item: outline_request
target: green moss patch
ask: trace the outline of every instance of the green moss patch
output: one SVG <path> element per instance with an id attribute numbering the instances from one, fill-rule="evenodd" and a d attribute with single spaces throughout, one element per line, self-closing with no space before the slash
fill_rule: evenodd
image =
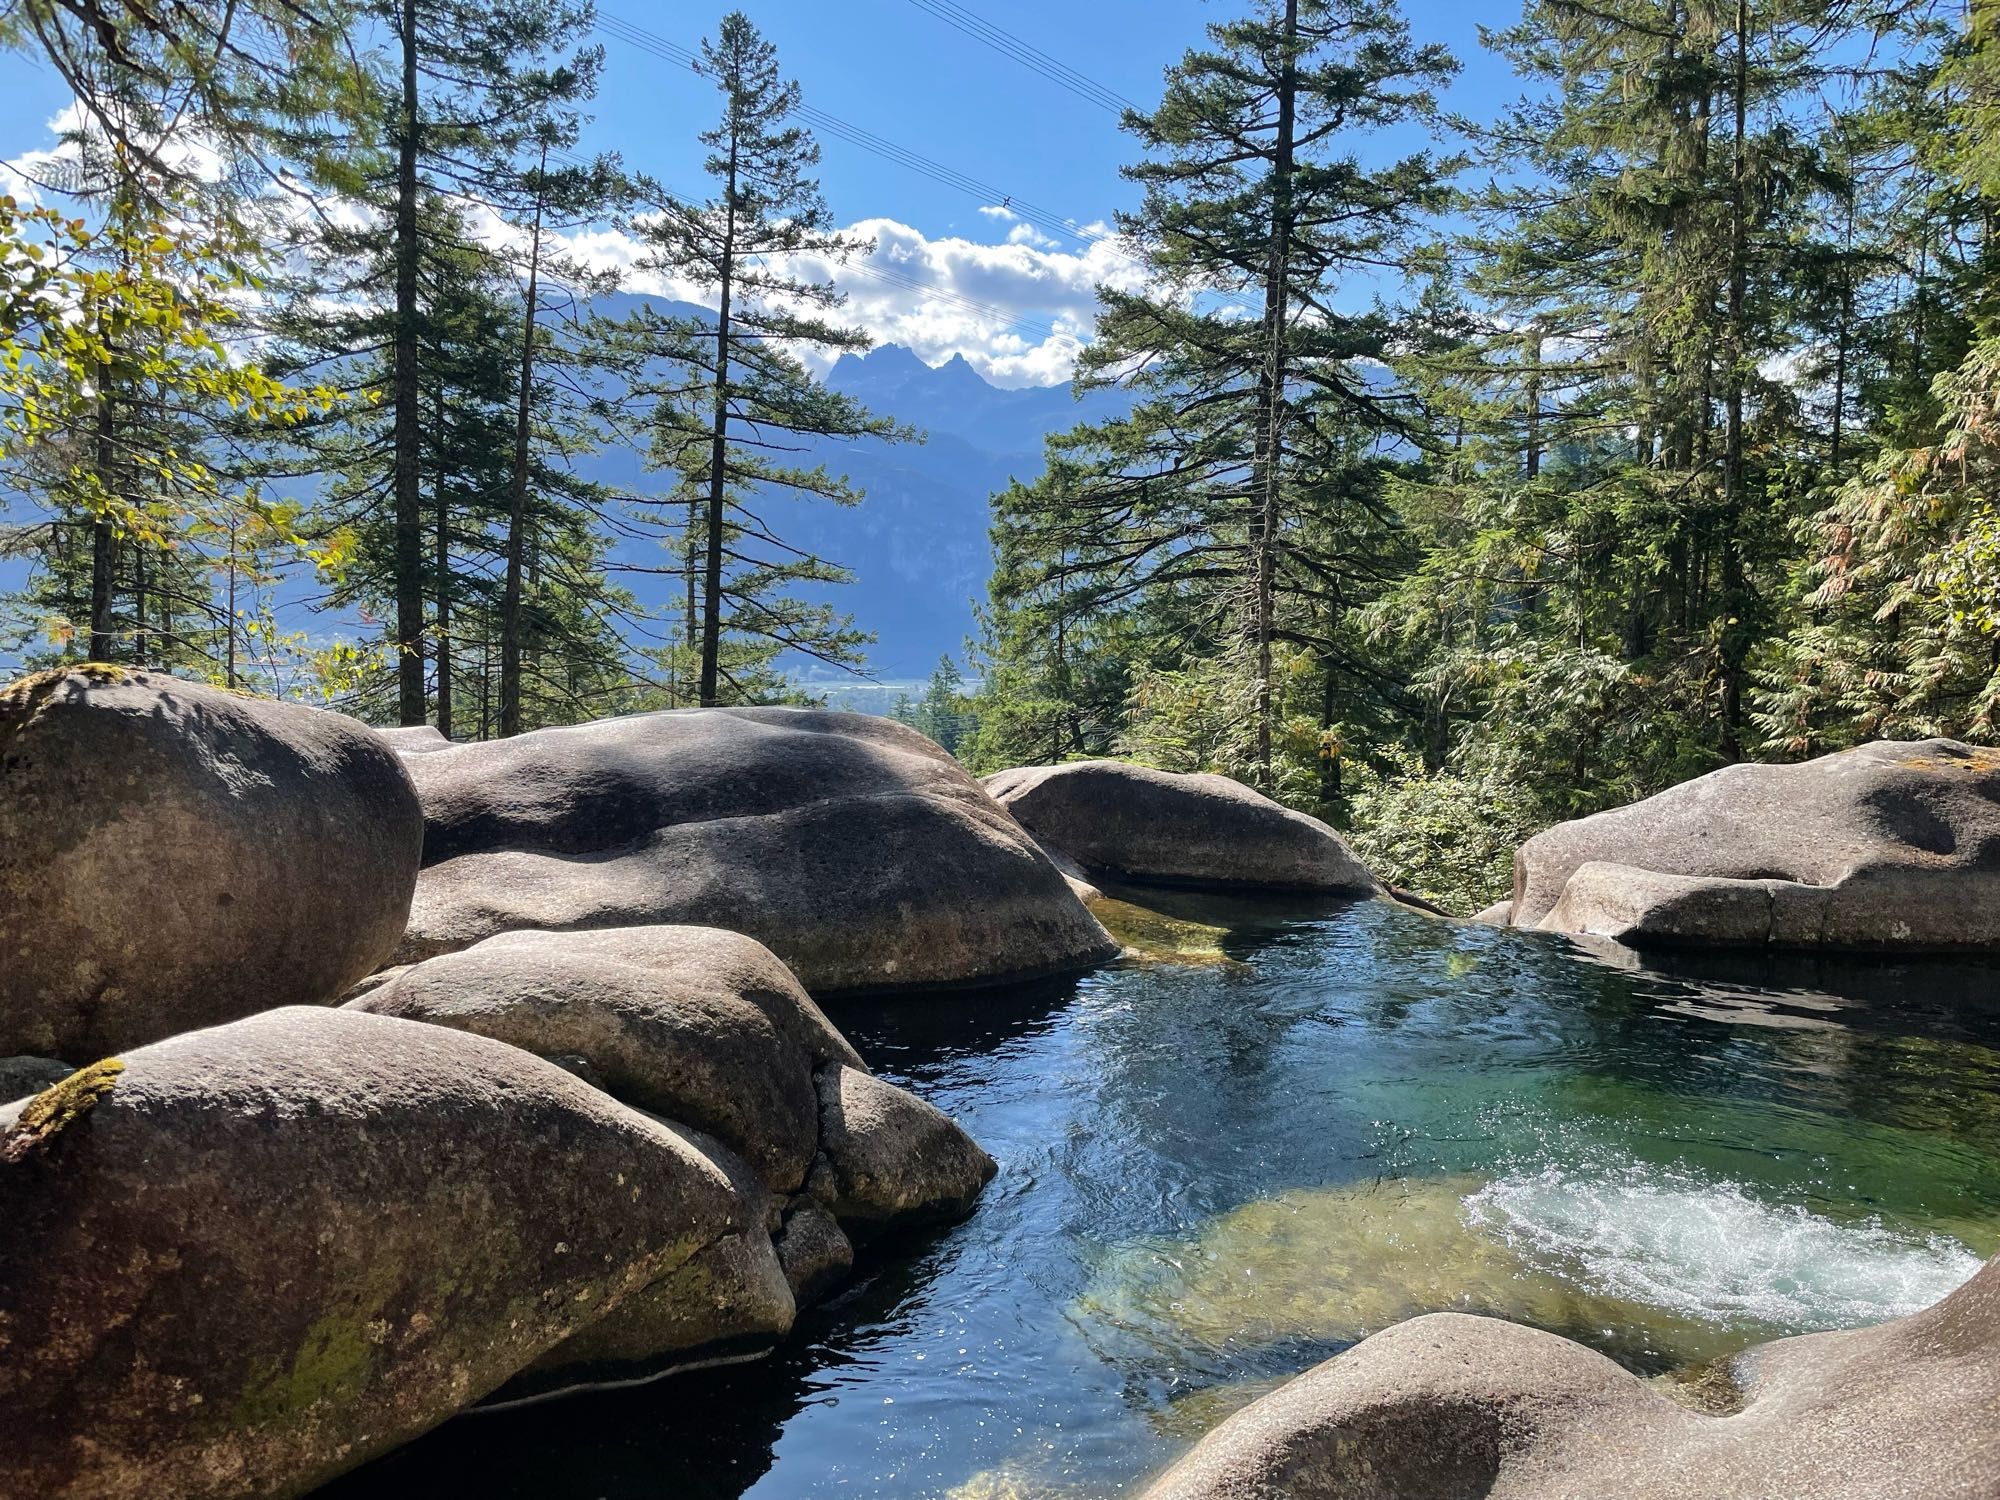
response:
<path id="1" fill-rule="evenodd" d="M 121 1059 L 113 1058 L 96 1062 L 68 1076 L 37 1095 L 24 1106 L 16 1122 L 0 1140 L 0 1162 L 15 1162 L 48 1144 L 92 1110 L 114 1088 L 126 1065 Z"/>

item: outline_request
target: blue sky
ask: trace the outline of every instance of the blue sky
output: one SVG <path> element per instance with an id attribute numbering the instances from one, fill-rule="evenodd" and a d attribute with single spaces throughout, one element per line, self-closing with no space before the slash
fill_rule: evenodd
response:
<path id="1" fill-rule="evenodd" d="M 1082 225 L 1104 221 L 1134 196 L 1118 170 L 1133 152 L 1111 113 L 984 46 L 911 0 L 755 0 L 744 7 L 778 47 L 781 65 L 802 84 L 807 103 L 999 190 L 995 202 L 959 191 L 830 135 L 823 139 L 822 186 L 837 217 L 875 239 L 872 271 L 841 275 L 853 317 L 881 339 L 907 343 L 934 364 L 959 351 L 999 385 L 1044 384 L 1063 379 L 1078 338 L 1088 336 L 1092 285 L 1132 269 L 1108 245 L 1010 220 L 999 210 L 1009 195 Z M 964 7 L 1136 103 L 1154 101 L 1164 69 L 1234 6 L 1190 0 L 965 0 Z M 713 122 L 717 102 L 710 82 L 627 43 L 607 38 L 607 71 L 585 146 L 613 150 L 676 190 L 700 188 L 698 131 Z M 1478 47 L 1477 24 L 1506 25 L 1515 11 L 1422 3 L 1409 9 L 1417 38 L 1447 43 L 1465 66 L 1446 103 L 1462 112 L 1486 118 L 1516 91 L 1505 64 Z M 0 61 L 0 161 L 51 143 L 47 122 L 69 101 L 52 75 L 16 55 Z M 713 28 L 721 8 L 611 0 L 603 12 L 690 49 Z M 609 265 L 630 261 L 630 244 L 599 234 L 579 247 Z"/>

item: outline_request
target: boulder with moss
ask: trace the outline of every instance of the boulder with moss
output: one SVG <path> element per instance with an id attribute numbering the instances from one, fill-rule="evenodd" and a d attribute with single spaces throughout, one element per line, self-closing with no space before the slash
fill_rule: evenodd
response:
<path id="1" fill-rule="evenodd" d="M 741 1346 L 760 1335 L 776 1337 L 790 1325 L 789 1303 L 780 1318 L 778 1285 L 809 1303 L 834 1284 L 853 1262 L 852 1241 L 965 1215 L 996 1170 L 993 1161 L 949 1117 L 905 1090 L 874 1076 L 775 955 L 751 938 L 718 929 L 663 925 L 579 933 L 513 932 L 410 966 L 348 1008 L 471 1031 L 543 1055 L 686 1134 L 737 1178 L 746 1220 L 761 1219 L 776 1240 L 751 1232 L 688 1273 L 706 1276 L 717 1312 L 701 1326 Z M 669 1321 L 628 1317 L 620 1328 L 594 1330 L 543 1363 L 654 1359 L 689 1347 Z"/>
<path id="2" fill-rule="evenodd" d="M 1795 765 L 1732 765 L 1631 805 L 1555 826 L 1520 846 L 1509 920 L 1515 926 L 1610 938 L 1633 946 L 1918 951 L 2000 950 L 2000 752 L 1946 740 L 1877 742 Z"/>
<path id="3" fill-rule="evenodd" d="M 1754 1349 L 1673 1397 L 1610 1360 L 1556 1335 L 1491 1319 L 1448 1313 L 1414 1319 L 1380 1333 L 1228 1418 L 1145 1492 L 1147 1500 L 1428 1500 L 1460 1496 L 1499 1500 L 1737 1500 L 1991 1500 L 2000 1481 L 2000 1360 L 2000 1260 L 1918 1315 L 1871 1328 L 1786 1339 Z"/>
<path id="4" fill-rule="evenodd" d="M 673 1279 L 714 1245 L 765 1223 L 751 1223 L 726 1173 L 682 1136 L 523 1050 L 448 1029 L 333 1009 L 289 1007 L 134 1050 L 0 1111 L 0 1469 L 8 1493 L 89 1500 L 299 1495 L 472 1404 L 584 1328 Z"/>
<path id="5" fill-rule="evenodd" d="M 1380 894 L 1380 883 L 1331 828 L 1232 779 L 1212 773 L 1173 773 L 1118 761 L 1096 760 L 1002 771 L 984 778 L 985 787 L 1040 843 L 1088 871 L 1143 882 L 1221 889 L 1303 891 L 1362 896 Z"/>
<path id="6" fill-rule="evenodd" d="M 0 692 L 0 1021 L 0 1056 L 23 1053 L 80 1061 L 282 1004 L 328 1002 L 387 960 L 401 937 L 417 875 L 424 830 L 415 792 L 397 756 L 365 726 L 335 713 L 223 691 L 150 672 L 91 666 L 30 676 Z"/>
<path id="7" fill-rule="evenodd" d="M 400 957 L 407 962 L 466 947 L 503 931 L 690 924 L 728 928 L 765 942 L 815 995 L 1001 980 L 1090 966 L 1116 949 L 1041 850 L 943 750 L 904 725 L 862 714 L 789 708 L 679 710 L 631 716 L 406 757 L 427 817 L 425 864 Z"/>

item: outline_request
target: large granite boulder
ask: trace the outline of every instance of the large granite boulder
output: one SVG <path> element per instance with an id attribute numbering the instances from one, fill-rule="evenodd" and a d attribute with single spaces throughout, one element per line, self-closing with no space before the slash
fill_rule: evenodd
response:
<path id="1" fill-rule="evenodd" d="M 705 1131 L 751 1163 L 769 1188 L 786 1193 L 801 1186 L 819 1144 L 814 1072 L 830 1061 L 862 1066 L 852 1049 L 768 948 L 741 934 L 705 927 L 655 926 L 580 933 L 510 932 L 413 966 L 353 1002 L 350 1008 L 460 1028 L 553 1058 L 582 1058 L 594 1082 L 625 1102 Z"/>
<path id="2" fill-rule="evenodd" d="M 1632 805 L 1559 825 L 1527 841 L 1517 853 L 1512 925 L 1600 936 L 1635 945 L 1930 950 L 2000 948 L 2000 753 L 1945 740 L 1879 742 L 1796 765 L 1741 764 L 1724 768 Z"/>
<path id="3" fill-rule="evenodd" d="M 1150 1500 L 1621 1500 L 1992 1500 L 2000 1486 L 2000 1260 L 1943 1301 L 1909 1318 L 1867 1329 L 1792 1338 L 1760 1347 L 1688 1387 L 1700 1400 L 1677 1401 L 1592 1351 L 1557 1336 L 1495 1320 L 1454 1314 L 1423 1316 L 1378 1334 L 1228 1418 L 1145 1492 Z"/>
<path id="4" fill-rule="evenodd" d="M 738 1345 L 790 1327 L 790 1304 L 775 1289 L 789 1284 L 795 1300 L 810 1304 L 852 1266 L 853 1241 L 965 1215 L 997 1168 L 957 1124 L 930 1104 L 874 1075 L 770 951 L 742 934 L 706 928 L 663 926 L 560 933 L 510 932 L 406 968 L 347 1008 L 472 1031 L 545 1056 L 684 1134 L 736 1181 L 743 1219 L 766 1226 L 687 1270 L 715 1295 L 713 1313 L 694 1322 L 709 1335 L 721 1328 Z M 543 1362 L 636 1360 L 684 1349 L 677 1308 L 667 1317 L 623 1314 L 620 1327 L 592 1329 Z"/>
<path id="5" fill-rule="evenodd" d="M 1003 771 L 984 778 L 985 787 L 1039 842 L 1087 869 L 1139 881 L 1204 887 L 1284 890 L 1369 895 L 1381 892 L 1380 884 L 1330 827 L 1225 776 L 1207 773 L 1172 773 L 1117 761 L 1099 760 Z"/>
<path id="6" fill-rule="evenodd" d="M 155 1044 L 92 1067 L 0 1115 L 0 1489 L 11 1495 L 90 1500 L 298 1495 L 471 1404 L 576 1332 L 664 1282 L 717 1243 L 753 1230 L 725 1173 L 677 1134 L 525 1051 L 439 1027 L 327 1008 L 286 1008 Z"/>
<path id="7" fill-rule="evenodd" d="M 416 879 L 423 833 L 417 798 L 397 756 L 363 725 L 334 713 L 227 692 L 148 672 L 89 666 L 31 676 L 0 692 L 0 1055 L 39 1054 L 79 1061 L 279 1005 L 330 1001 L 389 958 L 401 937 Z"/>
<path id="8" fill-rule="evenodd" d="M 424 864 L 401 959 L 422 960 L 515 928 L 572 929 L 679 923 L 724 927 L 769 945 L 813 994 L 1004 979 L 1091 965 L 1117 950 L 1043 853 L 949 756 L 918 733 L 886 719 L 845 712 L 766 708 L 669 710 L 406 757 L 427 821 Z"/>

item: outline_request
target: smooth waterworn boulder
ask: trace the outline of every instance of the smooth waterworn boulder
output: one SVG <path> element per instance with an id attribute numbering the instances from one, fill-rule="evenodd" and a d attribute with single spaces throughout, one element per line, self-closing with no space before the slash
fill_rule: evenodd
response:
<path id="1" fill-rule="evenodd" d="M 1448 1313 L 1417 1318 L 1376 1335 L 1227 1419 L 1146 1491 L 1146 1500 L 1664 1500 L 1991 1500 L 2000 1488 L 2000 1260 L 1950 1296 L 1914 1316 L 1872 1328 L 1786 1339 L 1754 1349 L 1709 1381 L 1702 1409 L 1675 1401 L 1602 1356 L 1554 1335 L 1495 1320 Z"/>
<path id="2" fill-rule="evenodd" d="M 659 925 L 582 933 L 510 932 L 415 965 L 350 1004 L 351 1008 L 469 1030 L 560 1061 L 580 1058 L 589 1079 L 623 1101 L 711 1134 L 752 1164 L 768 1187 L 785 1192 L 800 1187 L 817 1148 L 819 1130 L 813 1072 L 829 1061 L 861 1066 L 853 1050 L 769 949 L 741 934 L 710 928 Z"/>
<path id="3" fill-rule="evenodd" d="M 728 1177 L 677 1134 L 524 1051 L 448 1029 L 334 1009 L 286 1008 L 141 1048 L 0 1112 L 0 1490 L 11 1495 L 99 1500 L 298 1495 L 471 1404 L 565 1339 L 746 1227 Z"/>
<path id="4" fill-rule="evenodd" d="M 1512 924 L 1604 937 L 1635 945 L 1938 951 L 2000 949 L 2000 752 L 1945 740 L 1878 742 L 1796 765 L 1741 764 L 1724 768 L 1632 805 L 1559 825 L 1525 842 L 1517 853 Z"/>
<path id="5" fill-rule="evenodd" d="M 397 752 L 404 755 L 426 754 L 451 748 L 453 742 L 433 725 L 400 727 L 378 727 L 375 732 Z"/>
<path id="6" fill-rule="evenodd" d="M 983 1187 L 997 1172 L 995 1161 L 947 1116 L 926 1101 L 853 1066 L 829 1066 L 819 1074 L 822 1161 L 816 1166 L 809 1187 L 852 1237 L 893 1225 L 957 1218 L 968 1212 Z"/>
<path id="7" fill-rule="evenodd" d="M 364 725 L 331 712 L 227 692 L 148 672 L 89 666 L 29 677 L 0 692 L 0 1055 L 31 1052 L 78 1062 L 282 1004 L 328 1002 L 387 960 L 401 937 L 417 874 L 423 831 L 416 795 L 398 757 Z"/>
<path id="8" fill-rule="evenodd" d="M 1116 761 L 1098 760 L 1001 771 L 983 780 L 995 799 L 1041 842 L 1087 868 L 1137 880 L 1197 886 L 1368 894 L 1378 894 L 1381 886 L 1332 829 L 1229 778 L 1211 773 L 1173 773 Z"/>
<path id="9" fill-rule="evenodd" d="M 630 1296 L 538 1359 L 533 1369 L 497 1393 L 500 1401 L 601 1378 L 656 1374 L 675 1365 L 674 1356 L 700 1354 L 699 1363 L 764 1351 L 790 1331 L 798 1307 L 770 1233 L 781 1222 L 776 1202 L 749 1164 L 715 1139 L 662 1120 L 662 1125 L 725 1174 L 735 1195 L 734 1228 L 714 1239 L 667 1275 Z"/>
<path id="10" fill-rule="evenodd" d="M 854 713 L 766 708 L 671 711 L 627 717 L 407 757 L 426 816 L 425 862 L 400 959 L 425 959 L 518 927 L 560 930 L 682 923 L 729 928 L 765 942 L 814 994 L 997 980 L 1087 966 L 1115 954 L 1115 946 L 1036 845 L 947 754 L 916 732 L 889 720 Z"/>

